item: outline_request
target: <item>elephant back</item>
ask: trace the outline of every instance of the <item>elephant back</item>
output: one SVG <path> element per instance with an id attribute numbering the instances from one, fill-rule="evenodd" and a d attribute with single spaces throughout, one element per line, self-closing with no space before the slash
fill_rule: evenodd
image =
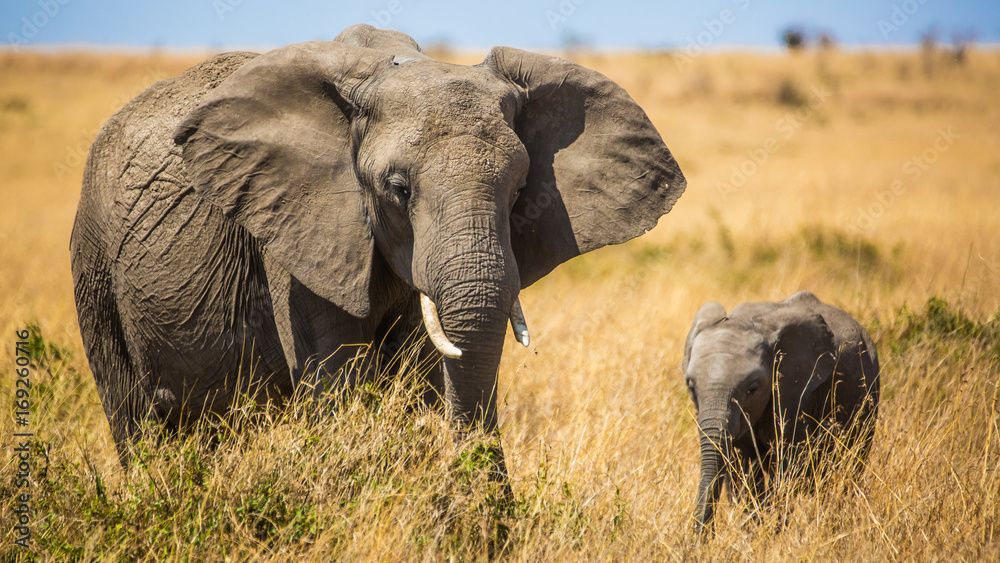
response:
<path id="1" fill-rule="evenodd" d="M 183 180 L 179 149 L 174 145 L 171 134 L 175 126 L 210 92 L 236 70 L 258 55 L 254 53 L 235 52 L 217 55 L 187 70 L 179 76 L 159 81 L 149 86 L 115 113 L 102 127 L 90 149 L 84 174 L 80 205 L 70 247 L 81 237 L 112 236 L 104 242 L 110 246 L 114 246 L 114 225 L 123 225 L 125 216 L 114 216 L 133 208 L 142 191 L 149 189 L 157 176 L 175 177 L 177 189 L 182 189 Z M 102 230 L 111 227 L 111 232 L 77 232 L 81 230 Z"/>

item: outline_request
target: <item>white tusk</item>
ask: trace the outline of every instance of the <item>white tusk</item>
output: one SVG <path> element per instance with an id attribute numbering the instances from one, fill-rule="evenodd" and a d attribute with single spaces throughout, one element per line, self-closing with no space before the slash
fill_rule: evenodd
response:
<path id="1" fill-rule="evenodd" d="M 510 315 L 510 322 L 514 333 L 519 342 L 525 347 L 528 347 L 530 342 L 530 337 L 521 306 L 518 298 L 514 303 Z"/>
<path id="2" fill-rule="evenodd" d="M 436 348 L 446 357 L 456 359 L 462 357 L 462 351 L 450 342 L 443 329 L 434 302 L 426 295 L 421 293 L 420 299 L 423 318 L 429 337 Z"/>

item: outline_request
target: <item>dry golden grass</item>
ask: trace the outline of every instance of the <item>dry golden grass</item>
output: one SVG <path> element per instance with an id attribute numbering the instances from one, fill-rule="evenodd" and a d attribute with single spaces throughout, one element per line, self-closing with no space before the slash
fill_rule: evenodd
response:
<path id="1" fill-rule="evenodd" d="M 713 54 L 687 61 L 661 53 L 574 56 L 622 84 L 645 109 L 688 176 L 689 190 L 657 228 L 638 240 L 577 259 L 521 294 L 534 339 L 528 351 L 509 341 L 500 370 L 502 431 L 515 498 L 509 505 L 497 500 L 486 481 L 476 440 L 455 444 L 439 416 L 412 407 L 413 386 L 357 392 L 331 417 L 306 422 L 301 414 L 246 422 L 255 429 L 224 436 L 214 453 L 196 439 L 146 449 L 143 463 L 121 471 L 77 332 L 67 249 L 86 151 L 98 128 L 117 108 L 151 82 L 180 72 L 203 57 L 0 53 L 0 264 L 1 403 L 12 404 L 15 332 L 35 321 L 47 344 L 34 376 L 32 424 L 39 448 L 33 453 L 33 548 L 39 558 L 190 559 L 321 557 L 360 559 L 477 559 L 501 555 L 512 559 L 899 560 L 994 560 L 1000 553 L 1000 404 L 997 383 L 1000 373 L 1000 159 L 995 127 L 1000 121 L 1000 53 L 973 51 L 962 67 L 940 56 L 927 68 L 920 54 L 828 52 L 793 55 Z M 699 541 L 689 530 L 699 461 L 693 412 L 679 372 L 683 338 L 694 313 L 704 301 L 778 300 L 804 288 L 852 313 L 871 329 L 883 365 L 883 400 L 873 451 L 862 472 L 835 471 L 808 490 L 784 482 L 757 522 L 746 523 L 744 505 L 724 501 L 712 536 Z M 6 449 L 0 496 L 12 496 L 14 466 Z M 0 433 L 6 445 L 17 430 L 6 406 Z M 14 504 L 3 504 L 0 521 L 13 522 Z M 924 170 L 907 163 L 914 158 L 934 159 Z M 742 181 L 732 175 L 741 167 L 753 171 Z M 3 546 L 16 538 L 5 523 Z"/>

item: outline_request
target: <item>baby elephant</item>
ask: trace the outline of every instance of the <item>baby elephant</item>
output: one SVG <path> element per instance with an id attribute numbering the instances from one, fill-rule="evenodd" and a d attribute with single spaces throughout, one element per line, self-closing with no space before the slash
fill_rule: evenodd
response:
<path id="1" fill-rule="evenodd" d="M 701 530 L 711 521 L 723 481 L 728 477 L 734 490 L 762 496 L 766 474 L 773 474 L 779 461 L 789 457 L 776 455 L 779 447 L 802 444 L 810 435 L 818 439 L 829 432 L 812 433 L 821 426 L 834 431 L 849 445 L 857 444 L 862 456 L 868 454 L 879 400 L 879 367 L 876 350 L 867 331 L 846 312 L 825 304 L 808 291 L 802 291 L 779 303 L 742 303 L 728 314 L 718 302 L 705 303 L 696 315 L 686 341 L 682 369 L 697 410 L 701 448 L 701 475 L 697 495 L 696 526 Z M 729 471 L 737 467 L 743 471 L 739 483 Z"/>

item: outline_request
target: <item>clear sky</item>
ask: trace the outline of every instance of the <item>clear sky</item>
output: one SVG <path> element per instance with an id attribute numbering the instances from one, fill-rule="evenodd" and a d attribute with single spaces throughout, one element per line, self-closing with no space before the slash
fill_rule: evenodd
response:
<path id="1" fill-rule="evenodd" d="M 33 45 L 90 44 L 105 46 L 206 48 L 265 47 L 316 39 L 332 39 L 344 26 L 365 22 L 406 32 L 423 44 L 445 42 L 461 47 L 515 46 L 524 48 L 557 47 L 573 41 L 600 48 L 778 46 L 780 29 L 797 24 L 810 31 L 826 30 L 844 45 L 915 44 L 929 29 L 937 29 L 940 41 L 949 42 L 955 34 L 972 35 L 979 42 L 1000 43 L 1000 0 L 711 0 L 706 2 L 601 0 L 352 0 L 345 2 L 311 0 L 269 1 L 261 0 L 1 0 L 0 27 L 4 43 Z"/>

